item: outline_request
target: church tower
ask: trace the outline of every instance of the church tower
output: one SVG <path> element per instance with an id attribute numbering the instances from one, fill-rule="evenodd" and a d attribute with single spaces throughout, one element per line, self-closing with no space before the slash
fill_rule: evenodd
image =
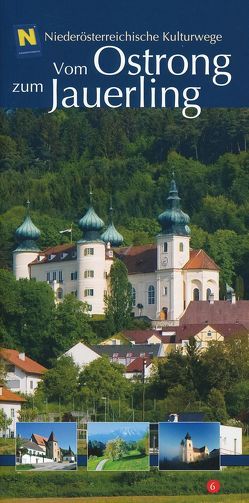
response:
<path id="1" fill-rule="evenodd" d="M 192 439 L 189 433 L 187 433 L 185 437 L 185 439 L 183 449 L 183 457 L 182 461 L 188 463 L 193 462 L 194 460 L 193 448 L 193 444 Z"/>
<path id="2" fill-rule="evenodd" d="M 104 310 L 105 306 L 104 301 L 104 296 L 107 286 L 105 265 L 106 259 L 106 248 L 105 243 L 101 236 L 101 232 L 104 226 L 104 222 L 102 220 L 96 213 L 92 205 L 92 192 L 90 192 L 90 207 L 86 213 L 79 222 L 79 226 L 83 232 L 83 238 L 77 242 L 77 261 L 78 263 L 77 298 L 83 302 L 87 302 L 90 309 L 90 313 L 97 314 L 104 314 Z"/>
<path id="3" fill-rule="evenodd" d="M 54 433 L 52 431 L 47 441 L 47 454 L 48 458 L 53 459 L 53 460 L 58 462 L 61 458 L 61 454 L 59 446 Z"/>
<path id="4" fill-rule="evenodd" d="M 16 278 L 16 279 L 25 278 L 30 279 L 29 265 L 32 261 L 36 259 L 40 251 L 38 246 L 36 242 L 40 236 L 40 231 L 33 223 L 30 216 L 29 211 L 30 202 L 27 200 L 27 212 L 26 217 L 23 223 L 18 228 L 15 233 L 16 238 L 19 244 L 13 253 L 13 272 Z"/>
<path id="5" fill-rule="evenodd" d="M 166 315 L 164 319 L 177 320 L 184 310 L 184 284 L 182 270 L 183 266 L 187 263 L 190 257 L 190 230 L 189 225 L 190 219 L 188 215 L 181 210 L 179 194 L 173 174 L 173 176 L 170 187 L 169 195 L 167 199 L 168 205 L 167 209 L 159 215 L 158 220 L 162 229 L 161 233 L 157 237 L 157 317 L 163 319 L 163 314 Z"/>

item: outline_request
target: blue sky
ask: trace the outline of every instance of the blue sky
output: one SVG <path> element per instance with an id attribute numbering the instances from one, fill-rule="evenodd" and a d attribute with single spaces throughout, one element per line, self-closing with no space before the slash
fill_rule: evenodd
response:
<path id="1" fill-rule="evenodd" d="M 165 457 L 171 459 L 179 455 L 180 445 L 181 440 L 185 438 L 187 432 L 192 436 L 193 446 L 199 448 L 207 444 L 209 451 L 220 448 L 220 423 L 166 423 L 160 423 L 159 430 L 159 457 L 161 461 Z"/>
<path id="2" fill-rule="evenodd" d="M 96 435 L 103 434 L 107 434 L 112 432 L 116 430 L 124 430 L 128 429 L 133 431 L 136 432 L 144 432 L 144 434 L 148 431 L 149 425 L 149 423 L 139 422 L 109 422 L 111 423 L 105 422 L 101 422 L 97 423 L 89 423 L 88 425 L 88 429 L 89 437 L 98 434 Z"/>
<path id="3" fill-rule="evenodd" d="M 73 452 L 77 452 L 76 427 L 76 423 L 45 423 L 37 422 L 29 423 L 19 422 L 16 424 L 17 434 L 24 438 L 30 438 L 33 433 L 38 434 L 45 437 L 49 437 L 52 431 L 53 431 L 60 447 L 64 449 L 68 449 L 69 444 Z"/>

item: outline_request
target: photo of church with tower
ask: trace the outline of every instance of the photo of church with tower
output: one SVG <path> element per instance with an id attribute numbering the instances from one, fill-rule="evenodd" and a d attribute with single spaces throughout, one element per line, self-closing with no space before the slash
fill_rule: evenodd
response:
<path id="1" fill-rule="evenodd" d="M 159 470 L 218 470 L 220 467 L 220 438 L 221 436 L 220 423 L 216 422 L 169 422 L 165 423 L 159 423 Z"/>
<path id="2" fill-rule="evenodd" d="M 75 470 L 77 467 L 76 454 L 77 456 L 77 428 L 76 423 L 72 422 L 45 422 L 18 422 L 16 433 L 16 469 L 19 470 L 25 469 L 26 470 L 47 471 L 52 470 Z"/>
<path id="3" fill-rule="evenodd" d="M 53 290 L 57 302 L 63 301 L 64 296 L 73 292 L 78 299 L 88 304 L 90 313 L 94 315 L 104 314 L 105 306 L 104 297 L 108 289 L 108 278 L 113 261 L 117 258 L 123 261 L 127 268 L 129 280 L 132 286 L 133 311 L 135 316 L 145 316 L 152 320 L 167 320 L 173 324 L 178 321 L 192 300 L 219 300 L 219 268 L 211 258 L 202 250 L 193 250 L 190 246 L 190 217 L 182 211 L 176 183 L 173 175 L 167 200 L 167 208 L 157 217 L 162 230 L 155 238 L 155 244 L 136 246 L 123 246 L 123 238 L 113 224 L 112 211 L 108 227 L 96 213 L 90 195 L 90 205 L 86 213 L 79 221 L 79 226 L 83 233 L 82 238 L 76 244 L 68 243 L 40 250 L 39 243 L 40 231 L 32 221 L 28 210 L 25 220 L 16 231 L 17 246 L 13 253 L 13 271 L 16 279 L 25 278 L 48 282 Z"/>

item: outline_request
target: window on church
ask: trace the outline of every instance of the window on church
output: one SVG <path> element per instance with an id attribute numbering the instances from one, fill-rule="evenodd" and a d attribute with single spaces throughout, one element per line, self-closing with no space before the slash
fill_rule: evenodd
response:
<path id="1" fill-rule="evenodd" d="M 168 244 L 169 243 L 165 242 L 164 241 L 163 248 L 164 253 L 167 253 L 168 249 Z"/>
<path id="2" fill-rule="evenodd" d="M 132 287 L 132 305 L 133 307 L 136 306 L 136 291 L 134 287 Z"/>
<path id="3" fill-rule="evenodd" d="M 168 287 L 164 287 L 164 295 L 167 296 L 168 292 Z"/>
<path id="4" fill-rule="evenodd" d="M 87 248 L 84 250 L 84 254 L 85 256 L 88 255 L 94 255 L 94 248 Z"/>
<path id="5" fill-rule="evenodd" d="M 179 244 L 179 251 L 182 252 L 184 251 L 184 245 L 181 241 Z"/>
<path id="6" fill-rule="evenodd" d="M 200 293 L 198 288 L 194 288 L 193 293 L 193 300 L 195 301 L 199 301 L 200 299 Z"/>
<path id="7" fill-rule="evenodd" d="M 209 300 L 209 298 L 212 293 L 211 289 L 209 287 L 206 292 L 206 300 Z"/>
<path id="8" fill-rule="evenodd" d="M 148 289 L 148 304 L 150 305 L 155 304 L 155 289 L 153 285 L 150 285 Z"/>

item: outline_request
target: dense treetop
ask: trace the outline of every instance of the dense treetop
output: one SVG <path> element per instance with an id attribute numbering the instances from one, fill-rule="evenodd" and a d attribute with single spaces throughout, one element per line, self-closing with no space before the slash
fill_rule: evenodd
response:
<path id="1" fill-rule="evenodd" d="M 31 201 L 32 218 L 42 232 L 40 247 L 54 245 L 68 238 L 59 234 L 60 230 L 74 222 L 74 240 L 81 234 L 76 224 L 88 205 L 89 184 L 93 187 L 95 209 L 107 223 L 109 199 L 112 194 L 116 227 L 124 234 L 126 244 L 152 242 L 159 229 L 156 217 L 165 207 L 172 170 L 175 171 L 183 208 L 191 217 L 192 231 L 192 246 L 205 248 L 222 268 L 221 276 L 222 286 L 227 282 L 236 286 L 239 297 L 249 296 L 249 272 L 247 266 L 249 255 L 249 156 L 247 149 L 249 134 L 249 113 L 247 109 L 214 109 L 204 110 L 199 118 L 192 120 L 185 120 L 179 111 L 159 110 L 85 110 L 58 111 L 51 115 L 44 111 L 19 109 L 15 111 L 0 111 L 0 267 L 11 267 L 11 252 L 14 246 L 13 232 L 22 220 L 25 212 L 23 206 L 28 197 Z"/>

